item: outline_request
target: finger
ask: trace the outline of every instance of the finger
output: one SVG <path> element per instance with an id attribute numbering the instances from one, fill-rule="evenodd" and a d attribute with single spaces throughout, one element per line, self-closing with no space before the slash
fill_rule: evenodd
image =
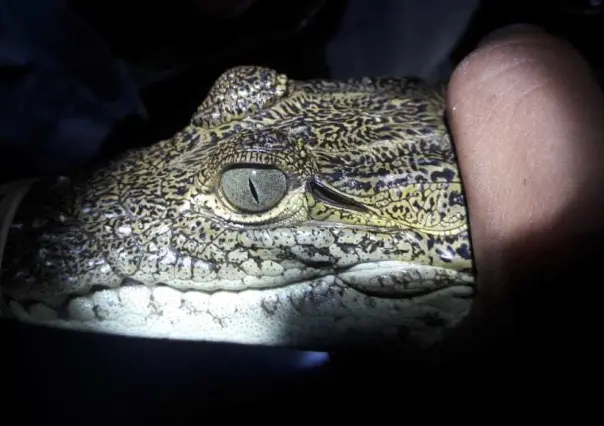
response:
<path id="1" fill-rule="evenodd" d="M 448 114 L 457 150 L 468 202 L 471 231 L 478 276 L 478 290 L 486 297 L 497 298 L 509 290 L 507 286 L 512 279 L 519 283 L 518 274 L 541 261 L 556 262 L 552 247 L 561 247 L 559 261 L 567 261 L 573 237 L 601 229 L 604 215 L 604 130 L 602 124 L 604 113 L 602 93 L 587 64 L 570 45 L 535 29 L 523 28 L 497 34 L 488 40 L 460 64 L 452 76 L 448 94 Z"/>

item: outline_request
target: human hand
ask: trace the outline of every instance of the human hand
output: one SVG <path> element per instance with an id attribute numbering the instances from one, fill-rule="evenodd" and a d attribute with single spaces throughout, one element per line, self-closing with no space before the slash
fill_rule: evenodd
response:
<path id="1" fill-rule="evenodd" d="M 448 90 L 448 116 L 457 151 L 468 202 L 471 229 L 478 279 L 478 295 L 467 323 L 472 334 L 494 316 L 507 316 L 517 324 L 516 330 L 528 326 L 526 312 L 540 317 L 538 323 L 552 329 L 568 325 L 570 307 L 563 302 L 578 291 L 578 285 L 594 281 L 589 272 L 597 267 L 604 230 L 604 103 L 601 89 L 586 63 L 570 45 L 537 29 L 517 28 L 495 33 L 463 61 L 453 74 Z"/>

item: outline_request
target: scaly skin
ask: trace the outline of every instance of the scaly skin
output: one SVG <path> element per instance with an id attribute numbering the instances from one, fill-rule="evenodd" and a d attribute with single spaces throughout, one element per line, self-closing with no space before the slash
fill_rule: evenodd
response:
<path id="1" fill-rule="evenodd" d="M 346 82 L 324 81 L 293 82 L 271 70 L 255 67 L 239 67 L 223 73 L 186 128 L 172 138 L 126 154 L 100 169 L 74 176 L 36 184 L 19 209 L 8 238 L 1 279 L 9 313 L 26 321 L 79 329 L 142 336 L 210 340 L 325 349 L 378 342 L 431 343 L 466 314 L 475 288 L 465 202 L 452 142 L 445 126 L 443 92 L 414 79 L 364 79 Z"/>

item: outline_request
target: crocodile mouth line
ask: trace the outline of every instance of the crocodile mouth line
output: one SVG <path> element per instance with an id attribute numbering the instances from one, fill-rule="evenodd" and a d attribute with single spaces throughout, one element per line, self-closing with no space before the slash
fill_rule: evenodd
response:
<path id="1" fill-rule="evenodd" d="M 323 274 L 292 279 L 285 279 L 280 282 L 274 282 L 265 286 L 237 288 L 221 288 L 205 289 L 198 286 L 161 282 L 148 283 L 131 278 L 124 278 L 118 286 L 109 286 L 98 284 L 92 286 L 81 292 L 61 294 L 49 296 L 33 296 L 11 297 L 11 292 L 5 290 L 4 296 L 8 299 L 29 306 L 38 303 L 45 305 L 51 309 L 61 309 L 72 301 L 85 297 L 90 297 L 97 293 L 137 287 L 153 289 L 162 288 L 169 288 L 180 293 L 195 292 L 210 296 L 221 293 L 237 294 L 249 291 L 267 292 L 271 290 L 292 288 L 326 279 L 334 279 L 342 286 L 349 287 L 360 293 L 370 297 L 393 299 L 407 299 L 422 296 L 452 285 L 473 285 L 474 279 L 471 273 L 446 268 L 399 261 L 373 261 L 358 263 L 350 266 L 325 270 Z"/>
<path id="2" fill-rule="evenodd" d="M 160 283 L 149 285 L 129 279 L 116 288 L 94 286 L 86 294 L 65 296 L 56 303 L 46 303 L 42 300 L 23 299 L 17 300 L 6 294 L 4 303 L 10 315 L 22 320 L 47 323 L 58 322 L 100 322 L 129 317 L 136 324 L 135 317 L 147 319 L 161 316 L 170 310 L 181 311 L 183 315 L 196 316 L 208 314 L 219 317 L 221 312 L 228 317 L 229 313 L 258 311 L 269 316 L 272 310 L 269 305 L 288 303 L 298 312 L 305 311 L 294 307 L 305 303 L 329 305 L 335 303 L 342 303 L 345 294 L 350 298 L 403 304 L 418 303 L 432 298 L 441 293 L 453 290 L 460 298 L 471 297 L 473 290 L 473 277 L 469 274 L 440 268 L 389 261 L 359 264 L 337 273 L 275 287 L 237 290 L 216 290 L 208 293 L 198 289 L 179 289 Z M 443 280 L 446 275 L 449 279 Z"/>
<path id="3" fill-rule="evenodd" d="M 348 285 L 339 277 L 331 275 L 278 288 L 242 290 L 238 292 L 218 291 L 210 294 L 195 290 L 182 291 L 163 285 L 150 286 L 134 283 L 122 287 L 101 289 L 82 296 L 73 296 L 58 308 L 52 308 L 40 302 L 26 302 L 5 298 L 9 316 L 23 322 L 63 329 L 136 337 L 230 342 L 235 343 L 328 348 L 338 344 L 338 340 L 357 339 L 363 344 L 372 339 L 387 340 L 393 337 L 383 335 L 398 324 L 403 328 L 430 325 L 436 332 L 457 322 L 467 311 L 473 295 L 473 285 L 461 282 L 404 298 L 391 298 L 380 295 L 367 295 Z"/>

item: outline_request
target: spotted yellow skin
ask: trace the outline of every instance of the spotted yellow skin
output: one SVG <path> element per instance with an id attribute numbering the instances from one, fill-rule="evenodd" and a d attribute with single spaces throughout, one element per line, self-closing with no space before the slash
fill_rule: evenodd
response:
<path id="1" fill-rule="evenodd" d="M 78 329 L 142 336 L 225 341 L 326 349 L 385 341 L 425 345 L 434 341 L 466 314 L 474 291 L 473 267 L 464 196 L 451 139 L 445 124 L 443 91 L 413 79 L 363 79 L 351 81 L 292 81 L 273 70 L 249 66 L 230 69 L 220 77 L 186 128 L 167 140 L 127 153 L 96 170 L 36 184 L 19 209 L 9 235 L 0 282 L 11 314 L 26 321 Z M 270 208 L 251 213 L 231 204 L 221 183 L 225 171 L 242 166 L 280 170 L 287 177 L 287 189 Z"/>

